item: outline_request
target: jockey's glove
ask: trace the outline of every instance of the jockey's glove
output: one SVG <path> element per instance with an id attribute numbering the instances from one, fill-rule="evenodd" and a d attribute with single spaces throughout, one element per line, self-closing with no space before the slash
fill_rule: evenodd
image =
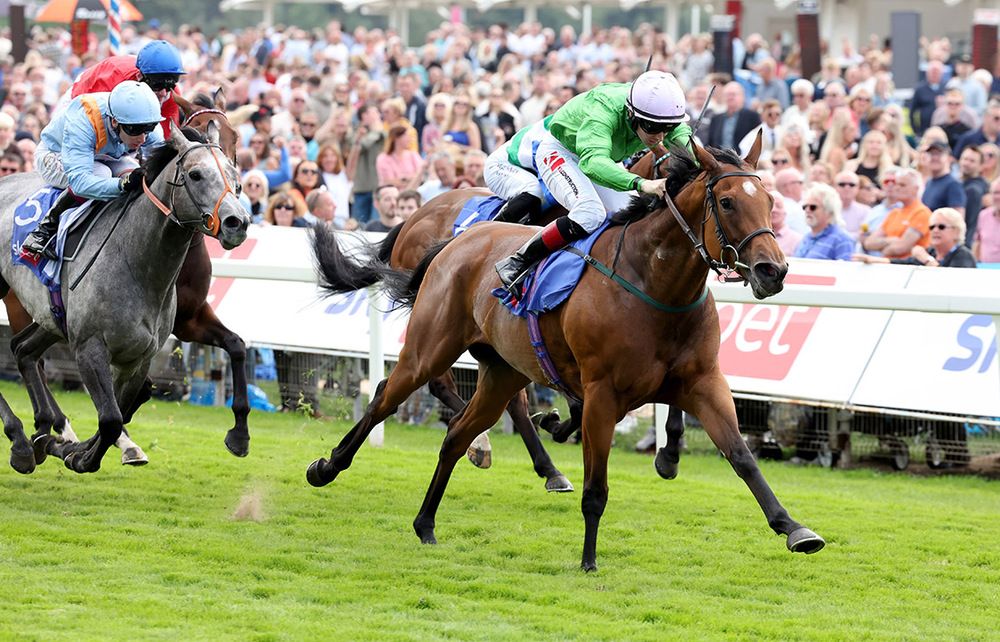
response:
<path id="1" fill-rule="evenodd" d="M 119 187 L 122 192 L 128 193 L 138 191 L 142 189 L 143 180 L 145 172 L 142 167 L 133 170 L 127 174 L 122 176 L 119 181 Z"/>

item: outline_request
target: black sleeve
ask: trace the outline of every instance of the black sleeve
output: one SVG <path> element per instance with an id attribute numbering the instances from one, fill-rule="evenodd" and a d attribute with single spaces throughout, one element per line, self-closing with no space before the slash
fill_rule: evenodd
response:
<path id="1" fill-rule="evenodd" d="M 970 250 L 965 246 L 961 246 L 951 255 L 951 259 L 945 267 L 960 268 L 976 268 L 977 264 L 974 256 Z"/>

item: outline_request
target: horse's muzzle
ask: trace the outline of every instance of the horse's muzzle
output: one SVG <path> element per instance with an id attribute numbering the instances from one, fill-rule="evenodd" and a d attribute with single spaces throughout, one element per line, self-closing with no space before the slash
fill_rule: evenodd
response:
<path id="1" fill-rule="evenodd" d="M 246 240 L 249 221 L 249 217 L 237 215 L 231 215 L 223 217 L 218 235 L 218 239 L 223 247 L 228 250 L 237 247 Z"/>
<path id="2" fill-rule="evenodd" d="M 787 263 L 776 263 L 768 261 L 760 261 L 753 264 L 750 282 L 755 298 L 762 299 L 775 295 L 782 291 L 784 279 L 788 269 Z"/>

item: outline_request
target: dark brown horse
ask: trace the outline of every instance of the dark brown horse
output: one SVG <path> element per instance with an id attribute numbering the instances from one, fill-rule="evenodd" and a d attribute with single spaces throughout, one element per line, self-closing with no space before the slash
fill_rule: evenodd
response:
<path id="1" fill-rule="evenodd" d="M 211 263 L 202 234 L 195 234 L 176 282 L 177 304 L 173 333 L 180 340 L 221 347 L 230 355 L 233 377 L 233 410 L 236 425 L 227 432 L 225 446 L 235 455 L 242 457 L 248 455 L 249 439 L 247 420 L 249 409 L 245 368 L 246 350 L 242 339 L 222 324 L 206 301 L 211 279 Z M 35 437 L 49 434 L 52 429 L 61 434 L 68 422 L 45 385 L 39 349 L 43 352 L 47 346 L 39 346 L 21 336 L 21 340 L 12 341 L 19 371 L 28 386 L 34 411 Z M 200 94 L 192 102 L 178 96 L 176 100 L 181 110 L 181 125 L 204 133 L 211 127 L 215 128 L 219 143 L 226 155 L 234 162 L 239 138 L 238 133 L 226 117 L 224 96 L 220 89 L 211 98 Z M 16 337 L 31 325 L 32 320 L 12 291 L 3 298 L 12 331 Z M 147 385 L 131 408 L 123 410 L 126 422 L 143 403 L 150 398 L 151 384 L 147 379 Z M 145 456 L 136 448 L 138 454 L 123 451 L 123 463 L 138 464 L 145 463 Z M 36 448 L 36 463 L 44 459 L 44 452 Z"/>
<path id="2" fill-rule="evenodd" d="M 816 533 L 794 521 L 775 497 L 741 437 L 733 398 L 718 363 L 720 328 L 713 298 L 705 285 L 710 267 L 738 272 L 760 299 L 780 292 L 788 265 L 769 228 L 771 199 L 753 171 L 760 151 L 760 137 L 744 160 L 727 151 L 694 148 L 697 161 L 676 153 L 670 162 L 668 190 L 679 211 L 673 212 L 656 198 L 636 199 L 619 219 L 630 224 L 623 231 L 602 234 L 591 251 L 592 258 L 610 265 L 618 255 L 616 275 L 634 290 L 627 292 L 596 270 L 587 270 L 568 301 L 540 318 L 541 331 L 556 369 L 570 392 L 583 400 L 583 450 L 585 477 L 581 509 L 586 523 L 582 563 L 584 570 L 595 570 L 598 526 L 608 498 L 607 463 L 615 424 L 628 410 L 650 402 L 672 404 L 697 416 L 714 442 L 749 487 L 775 533 L 784 534 L 790 551 L 813 553 L 826 544 Z M 314 487 L 328 484 L 347 468 L 372 428 L 391 414 L 420 385 L 445 371 L 466 349 L 480 362 L 478 388 L 465 409 L 452 419 L 440 451 L 438 465 L 413 527 L 423 543 L 435 543 L 435 515 L 454 466 L 475 436 L 498 419 L 507 401 L 530 381 L 547 381 L 529 340 L 527 324 L 504 309 L 490 293 L 499 284 L 492 263 L 517 247 L 531 232 L 519 226 L 484 224 L 431 251 L 411 275 L 387 273 L 385 281 L 392 299 L 413 306 L 407 338 L 395 370 L 378 387 L 365 415 L 332 452 L 330 459 L 317 459 L 308 468 L 307 479 Z"/>

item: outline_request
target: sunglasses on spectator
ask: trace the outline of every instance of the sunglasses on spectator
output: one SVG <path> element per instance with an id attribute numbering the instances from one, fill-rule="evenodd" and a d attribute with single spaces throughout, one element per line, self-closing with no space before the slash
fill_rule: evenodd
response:
<path id="1" fill-rule="evenodd" d="M 838 182 L 836 186 L 844 188 L 849 187 L 855 187 L 859 184 L 856 183 L 848 182 Z"/>
<path id="2" fill-rule="evenodd" d="M 813 212 L 811 211 L 816 211 L 822 209 L 820 205 L 816 204 L 809 203 L 802 205 L 803 210 Z"/>
<path id="3" fill-rule="evenodd" d="M 152 132 L 159 123 L 147 123 L 129 124 L 119 123 L 121 130 L 126 134 L 130 136 L 137 136 L 146 135 Z"/>
<path id="4" fill-rule="evenodd" d="M 148 77 L 144 79 L 147 84 L 154 92 L 164 90 L 172 90 L 177 86 L 178 79 L 173 77 Z"/>
<path id="5" fill-rule="evenodd" d="M 929 226 L 929 230 L 939 230 L 943 231 L 951 227 L 953 226 L 951 226 L 946 224 L 940 223 L 942 224 L 930 224 Z"/>
<path id="6" fill-rule="evenodd" d="M 299 173 L 306 174 L 317 174 L 320 172 L 316 169 L 310 168 L 303 168 L 299 170 Z"/>
<path id="7" fill-rule="evenodd" d="M 282 204 L 278 204 L 275 206 L 275 210 L 281 209 L 288 210 L 294 210 L 295 208 L 294 204 L 289 203 L 286 203 Z"/>
<path id="8" fill-rule="evenodd" d="M 788 164 L 790 163 L 790 159 L 780 158 L 773 158 L 772 160 L 772 164 L 775 165 L 781 165 Z"/>
<path id="9" fill-rule="evenodd" d="M 0 174 L 4 175 L 9 174 L 20 172 L 20 168 L 16 166 L 4 166 L 0 165 Z"/>

